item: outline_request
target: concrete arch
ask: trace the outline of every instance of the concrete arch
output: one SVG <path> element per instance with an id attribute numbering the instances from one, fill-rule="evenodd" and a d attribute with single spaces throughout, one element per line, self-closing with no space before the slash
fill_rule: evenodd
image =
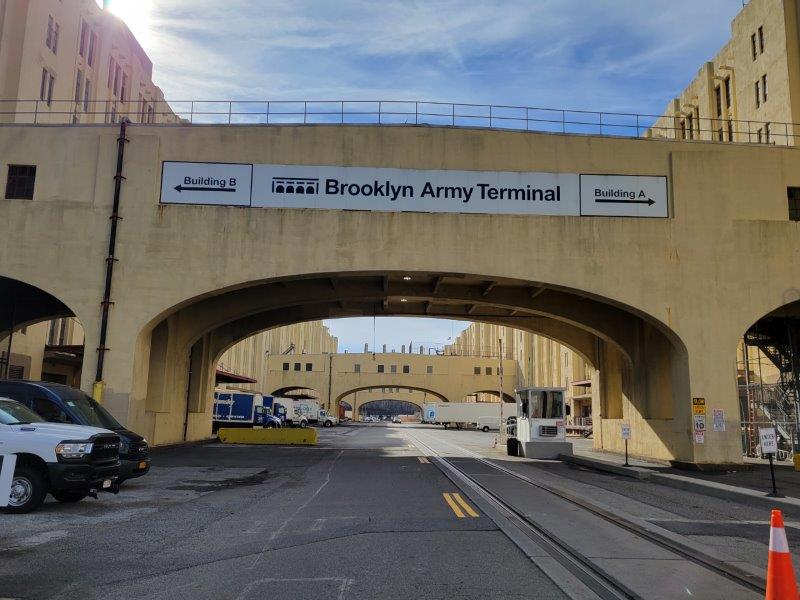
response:
<path id="1" fill-rule="evenodd" d="M 423 388 L 403 385 L 390 384 L 385 386 L 371 387 L 364 387 L 354 388 L 339 394 L 335 401 L 340 402 L 349 395 L 364 391 L 381 388 L 379 387 L 409 389 L 431 395 L 439 401 L 444 402 L 449 402 L 450 400 L 443 394 L 432 390 Z M 388 395 L 397 395 L 393 392 L 380 392 L 381 394 Z M 416 404 L 422 408 L 422 404 L 421 403 L 408 400 L 410 402 Z M 398 398 L 389 398 L 393 400 Z M 359 407 L 362 403 L 358 403 Z"/>
<path id="2" fill-rule="evenodd" d="M 405 272 L 340 272 L 256 282 L 188 301 L 153 328 L 150 337 L 161 351 L 151 354 L 146 393 L 148 412 L 168 413 L 168 389 L 187 389 L 184 423 L 188 434 L 192 413 L 206 413 L 211 369 L 225 349 L 257 331 L 303 321 L 364 315 L 425 316 L 495 322 L 548 336 L 572 348 L 604 374 L 597 387 L 599 410 L 608 419 L 623 419 L 626 404 L 658 427 L 675 416 L 678 397 L 688 397 L 688 389 L 680 385 L 686 381 L 686 349 L 676 334 L 665 335 L 663 322 L 638 316 L 641 312 L 608 299 L 598 300 L 595 294 L 566 289 L 562 286 L 468 274 Z M 309 381 L 304 387 L 327 389 L 324 381 Z M 141 331 L 140 340 L 148 337 L 146 330 Z M 197 417 L 197 428 L 204 424 Z M 328 402 L 333 406 L 334 395 Z"/>
<path id="3" fill-rule="evenodd" d="M 42 288 L 14 278 L 0 276 L 0 338 L 5 338 L 11 328 L 15 330 L 47 320 L 64 317 L 77 317 L 76 313 L 64 302 L 51 293 Z"/>
<path id="4" fill-rule="evenodd" d="M 360 414 L 365 408 L 371 404 L 375 404 L 381 402 L 388 401 L 412 406 L 422 413 L 424 409 L 419 403 L 412 401 L 395 398 L 388 397 L 380 400 L 371 400 L 363 402 L 358 404 L 358 407 L 354 414 Z"/>
<path id="5" fill-rule="evenodd" d="M 317 389 L 298 386 L 288 386 L 271 391 L 270 395 L 278 397 L 293 397 L 306 398 L 305 395 L 298 396 L 290 394 L 295 391 L 303 391 L 307 390 L 315 393 L 317 395 L 307 397 L 310 399 L 317 399 L 321 397 L 321 393 Z"/>

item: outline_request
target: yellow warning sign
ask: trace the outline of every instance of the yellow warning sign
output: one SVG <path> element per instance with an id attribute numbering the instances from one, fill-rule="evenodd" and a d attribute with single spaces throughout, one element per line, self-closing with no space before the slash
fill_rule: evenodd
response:
<path id="1" fill-rule="evenodd" d="M 692 404 L 693 414 L 698 415 L 706 415 L 706 403 L 705 398 L 692 398 Z"/>

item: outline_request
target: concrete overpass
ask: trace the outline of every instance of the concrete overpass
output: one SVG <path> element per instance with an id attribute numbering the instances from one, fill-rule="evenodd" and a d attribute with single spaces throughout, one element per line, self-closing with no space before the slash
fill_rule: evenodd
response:
<path id="1" fill-rule="evenodd" d="M 741 452 L 735 361 L 736 343 L 753 323 L 775 311 L 796 316 L 800 305 L 800 230 L 787 216 L 787 187 L 800 186 L 800 154 L 793 148 L 597 137 L 444 127 L 310 126 L 133 126 L 128 129 L 122 171 L 119 213 L 112 214 L 118 144 L 116 127 L 0 127 L 0 173 L 10 164 L 37 165 L 34 200 L 4 200 L 0 205 L 4 233 L 0 240 L 0 330 L 67 314 L 78 316 L 87 334 L 82 387 L 91 391 L 99 355 L 104 358 L 105 403 L 120 419 L 158 444 L 208 437 L 214 368 L 221 351 L 254 332 L 298 321 L 364 315 L 420 315 L 499 322 L 554 338 L 577 351 L 596 369 L 592 384 L 597 447 L 620 450 L 620 422 L 632 424 L 632 453 L 695 463 L 740 462 Z M 285 198 L 279 208 L 161 203 L 163 161 L 311 166 L 315 169 L 355 167 L 396 169 L 399 177 L 448 179 L 447 172 L 471 173 L 497 180 L 545 173 L 565 182 L 523 205 L 548 214 L 462 214 L 463 199 L 446 198 L 430 212 L 374 212 L 363 198 L 333 210 Z M 606 173 L 665 178 L 664 217 L 590 216 L 571 210 L 555 215 L 556 188 L 574 199 L 573 176 Z M 693 436 L 692 401 L 697 396 L 724 413 L 725 430 Z M 109 216 L 117 225 L 105 343 L 101 308 L 109 258 Z M 438 186 L 453 195 L 457 187 Z"/>
<path id="2" fill-rule="evenodd" d="M 499 359 L 493 358 L 397 353 L 347 353 L 314 355 L 308 354 L 273 356 L 268 357 L 268 394 L 283 395 L 295 390 L 308 389 L 315 390 L 322 404 L 329 410 L 335 410 L 339 402 L 355 392 L 385 388 L 400 388 L 425 392 L 436 402 L 463 402 L 469 395 L 484 392 L 491 392 L 499 396 Z M 503 363 L 503 391 L 507 402 L 514 401 L 514 390 L 519 380 L 518 366 L 515 360 L 505 359 Z"/>

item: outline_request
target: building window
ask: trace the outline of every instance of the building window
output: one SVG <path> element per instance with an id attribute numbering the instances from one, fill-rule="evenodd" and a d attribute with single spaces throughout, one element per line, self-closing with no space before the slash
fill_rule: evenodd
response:
<path id="1" fill-rule="evenodd" d="M 397 365 L 391 365 L 390 368 L 391 373 L 397 373 Z"/>
<path id="2" fill-rule="evenodd" d="M 117 97 L 119 94 L 119 85 L 121 77 L 121 68 L 119 64 L 116 64 L 115 66 L 113 86 L 113 94 Z"/>
<path id="3" fill-rule="evenodd" d="M 693 115 L 690 113 L 687 117 L 686 123 L 688 131 L 688 136 L 690 140 L 695 138 L 694 137 L 694 122 Z"/>
<path id="4" fill-rule="evenodd" d="M 78 104 L 81 102 L 83 85 L 83 72 L 78 68 L 76 79 L 75 92 L 75 103 Z"/>
<path id="5" fill-rule="evenodd" d="M 771 143 L 771 131 L 770 126 L 772 125 L 768 122 L 766 122 L 764 127 L 765 141 L 767 144 Z"/>
<path id="6" fill-rule="evenodd" d="M 120 99 L 123 103 L 127 101 L 128 78 L 127 73 L 123 72 L 122 77 L 122 86 L 120 92 Z"/>
<path id="7" fill-rule="evenodd" d="M 354 373 L 360 373 L 361 371 L 361 365 L 357 363 L 355 364 L 354 365 Z"/>
<path id="8" fill-rule="evenodd" d="M 767 102 L 767 76 L 768 75 L 764 74 L 761 79 L 761 83 L 762 93 L 763 102 Z"/>
<path id="9" fill-rule="evenodd" d="M 46 37 L 46 46 L 55 54 L 57 54 L 59 34 L 59 25 L 54 20 L 52 16 L 48 16 L 48 21 Z"/>
<path id="10" fill-rule="evenodd" d="M 83 106 L 84 112 L 88 112 L 91 99 L 91 81 L 87 78 L 85 81 L 84 91 Z"/>
<path id="11" fill-rule="evenodd" d="M 10 365 L 8 369 L 8 378 L 11 379 L 21 380 L 25 378 L 24 367 L 20 365 Z"/>
<path id="12" fill-rule="evenodd" d="M 82 20 L 81 23 L 79 43 L 79 54 L 81 57 L 85 57 L 86 46 L 88 29 L 86 22 Z"/>
<path id="13" fill-rule="evenodd" d="M 290 365 L 288 362 L 284 362 L 282 366 L 284 372 L 285 371 L 289 371 L 290 369 Z"/>
<path id="14" fill-rule="evenodd" d="M 474 375 L 480 375 L 481 373 L 481 368 L 476 366 L 475 368 L 474 366 Z"/>
<path id="15" fill-rule="evenodd" d="M 114 81 L 115 66 L 115 62 L 112 56 L 109 60 L 108 80 L 107 87 L 112 90 L 112 85 Z"/>
<path id="16" fill-rule="evenodd" d="M 755 33 L 751 35 L 751 42 L 752 60 L 755 61 L 757 57 L 757 44 L 756 35 Z"/>
<path id="17" fill-rule="evenodd" d="M 756 81 L 754 86 L 755 96 L 755 102 L 757 108 L 761 105 L 761 101 L 760 82 Z"/>
<path id="18" fill-rule="evenodd" d="M 410 372 L 410 366 L 408 365 L 404 365 L 402 369 L 402 372 L 405 374 L 409 374 Z"/>
<path id="19" fill-rule="evenodd" d="M 380 364 L 378 364 L 377 367 L 377 372 L 380 373 L 384 373 L 385 371 L 384 365 Z"/>
<path id="20" fill-rule="evenodd" d="M 306 363 L 305 365 L 305 369 L 308 373 L 309 372 L 313 370 L 313 364 L 311 363 Z"/>
<path id="21" fill-rule="evenodd" d="M 732 97 L 731 90 L 730 77 L 726 77 L 724 80 L 724 85 L 726 105 L 729 109 L 732 105 Z"/>
<path id="22" fill-rule="evenodd" d="M 301 363 L 297 362 L 299 363 L 294 363 L 294 371 L 301 371 Z"/>
<path id="23" fill-rule="evenodd" d="M 492 375 L 492 367 L 486 367 L 485 370 L 485 375 Z"/>
<path id="24" fill-rule="evenodd" d="M 40 90 L 40 100 L 44 101 L 49 107 L 51 104 L 55 76 L 45 68 L 43 68 Z"/>
<path id="25" fill-rule="evenodd" d="M 764 54 L 763 53 L 765 48 L 765 40 L 763 26 L 759 26 L 758 29 L 758 34 L 760 53 Z"/>
<path id="26" fill-rule="evenodd" d="M 763 135 L 763 130 L 760 128 L 759 128 L 756 133 L 757 137 L 757 143 L 762 143 Z"/>
<path id="27" fill-rule="evenodd" d="M 716 106 L 717 116 L 722 116 L 722 95 L 720 86 L 715 86 L 715 94 Z"/>
<path id="28" fill-rule="evenodd" d="M 429 374 L 433 374 L 433 367 L 430 365 L 426 367 L 426 373 Z"/>
<path id="29" fill-rule="evenodd" d="M 681 120 L 680 123 L 680 136 L 683 140 L 687 139 L 686 122 L 685 120 Z"/>
<path id="30" fill-rule="evenodd" d="M 734 128 L 732 119 L 727 121 L 728 135 L 728 140 L 730 141 L 734 141 Z"/>
<path id="31" fill-rule="evenodd" d="M 800 221 L 800 187 L 787 187 L 789 220 L 794 221 Z"/>
<path id="32" fill-rule="evenodd" d="M 92 67 L 94 66 L 95 49 L 97 44 L 97 34 L 92 31 L 89 42 L 88 58 L 87 59 L 89 66 Z"/>
<path id="33" fill-rule="evenodd" d="M 36 176 L 36 165 L 8 165 L 8 173 L 5 197 L 7 199 L 33 199 L 35 178 Z"/>

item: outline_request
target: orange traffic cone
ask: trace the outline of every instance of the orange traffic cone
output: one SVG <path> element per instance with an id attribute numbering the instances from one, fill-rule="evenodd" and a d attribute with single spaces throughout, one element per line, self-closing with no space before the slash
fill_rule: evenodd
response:
<path id="1" fill-rule="evenodd" d="M 792 560 L 786 536 L 782 514 L 780 510 L 774 509 L 771 513 L 771 521 L 766 591 L 766 600 L 798 600 L 798 590 L 792 564 Z"/>

